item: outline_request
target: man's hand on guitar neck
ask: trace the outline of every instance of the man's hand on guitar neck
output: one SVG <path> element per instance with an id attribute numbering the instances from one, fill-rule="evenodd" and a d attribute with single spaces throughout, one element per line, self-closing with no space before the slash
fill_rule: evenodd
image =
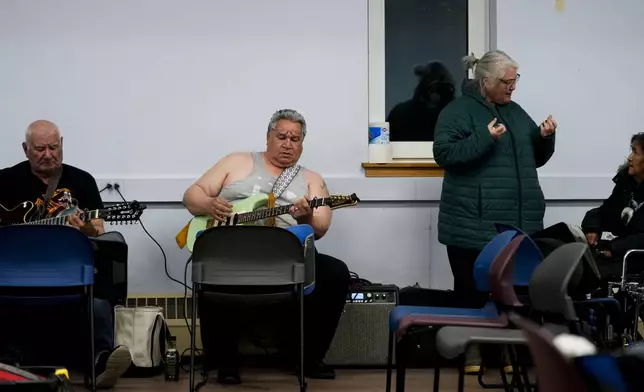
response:
<path id="1" fill-rule="evenodd" d="M 303 198 L 297 199 L 293 205 L 289 210 L 289 212 L 294 219 L 300 224 L 305 223 L 309 223 L 312 217 L 313 213 L 308 197 L 304 196 Z"/>
<path id="2" fill-rule="evenodd" d="M 101 228 L 94 225 L 93 222 L 85 222 L 76 215 L 72 214 L 67 217 L 67 222 L 69 225 L 78 229 L 86 235 L 90 237 L 95 237 L 102 233 Z"/>

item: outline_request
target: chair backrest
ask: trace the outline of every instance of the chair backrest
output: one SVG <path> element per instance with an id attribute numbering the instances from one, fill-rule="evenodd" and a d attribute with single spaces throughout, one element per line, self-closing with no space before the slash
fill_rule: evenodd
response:
<path id="1" fill-rule="evenodd" d="M 644 384 L 644 372 L 641 371 L 644 367 L 644 343 L 640 341 L 620 352 L 614 353 L 616 365 L 626 384 L 627 384 L 631 391 L 635 391 L 641 389 L 641 385 Z"/>
<path id="2" fill-rule="evenodd" d="M 588 246 L 582 243 L 569 243 L 561 246 L 548 255 L 536 269 L 533 274 L 530 282 L 529 293 L 532 306 L 537 311 L 554 314 L 561 316 L 566 320 L 576 320 L 577 316 L 574 308 L 574 304 L 568 292 L 569 283 L 579 264 L 580 264 Z"/>
<path id="3" fill-rule="evenodd" d="M 315 236 L 313 227 L 307 224 L 297 224 L 299 225 L 290 226 L 285 229 L 295 234 L 304 248 L 305 277 L 304 286 L 304 294 L 307 295 L 313 291 L 315 287 L 315 257 L 316 251 L 314 238 Z"/>
<path id="4" fill-rule="evenodd" d="M 94 293 L 96 297 L 107 299 L 113 307 L 118 304 L 125 305 L 127 299 L 128 271 L 128 245 L 123 235 L 120 232 L 110 231 L 96 237 L 89 238 L 94 248 L 94 262 L 95 274 Z"/>
<path id="5" fill-rule="evenodd" d="M 578 358 L 577 362 L 579 367 L 589 376 L 591 377 L 593 382 L 606 389 L 612 392 L 627 392 L 630 390 L 627 386 L 626 381 L 622 372 L 618 366 L 616 359 L 613 355 L 606 353 L 591 355 Z M 641 390 L 640 386 L 637 390 Z"/>
<path id="6" fill-rule="evenodd" d="M 517 297 L 514 287 L 514 267 L 521 245 L 526 239 L 525 235 L 517 235 L 507 246 L 502 249 L 496 257 L 490 268 L 489 283 L 491 290 L 492 299 L 496 302 L 511 307 L 523 306 Z"/>
<path id="7" fill-rule="evenodd" d="M 515 231 L 508 230 L 497 235 L 484 247 L 475 261 L 473 273 L 477 290 L 481 292 L 491 292 L 489 277 L 491 266 L 497 256 L 512 240 L 518 233 Z"/>
<path id="8" fill-rule="evenodd" d="M 507 231 L 513 231 L 517 232 L 517 235 L 524 235 L 525 239 L 522 243 L 519 249 L 514 266 L 514 285 L 520 287 L 528 287 L 530 279 L 536 267 L 540 264 L 544 257 L 541 251 L 533 239 L 526 233 L 517 227 L 507 224 L 499 223 L 495 224 L 497 232 L 500 233 Z"/>
<path id="9" fill-rule="evenodd" d="M 306 279 L 305 272 L 305 260 L 304 249 L 301 242 L 295 234 L 282 228 L 262 226 L 223 226 L 208 229 L 198 236 L 194 245 L 192 257 L 192 281 L 199 284 L 216 285 L 257 286 L 278 286 L 304 283 Z"/>
<path id="10" fill-rule="evenodd" d="M 87 236 L 76 229 L 68 226 L 44 225 L 18 225 L 12 226 L 0 227 L 0 287 L 73 287 L 90 285 L 94 283 L 94 253 L 92 245 Z"/>
<path id="11" fill-rule="evenodd" d="M 574 364 L 565 357 L 557 348 L 553 342 L 554 336 L 547 330 L 530 321 L 511 312 L 510 317 L 511 322 L 519 327 L 523 332 L 527 340 L 531 355 L 536 366 L 537 377 L 539 390 L 551 392 L 587 392 L 588 389 L 580 372 L 575 368 Z"/>

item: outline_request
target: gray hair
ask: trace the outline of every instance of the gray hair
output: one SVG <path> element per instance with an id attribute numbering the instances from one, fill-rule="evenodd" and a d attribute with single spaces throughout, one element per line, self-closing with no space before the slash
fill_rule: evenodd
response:
<path id="1" fill-rule="evenodd" d="M 268 127 L 268 132 L 272 131 L 280 120 L 285 120 L 298 123 L 301 125 L 302 131 L 302 137 L 306 136 L 306 122 L 304 118 L 300 113 L 295 110 L 291 109 L 280 109 L 273 114 L 270 120 Z"/>
<path id="2" fill-rule="evenodd" d="M 478 85 L 482 93 L 483 91 L 483 78 L 488 77 L 497 80 L 502 78 L 506 69 L 513 68 L 519 68 L 519 64 L 517 62 L 504 52 L 500 50 L 493 50 L 488 52 L 478 60 L 473 54 L 466 56 L 462 59 L 467 70 L 472 69 L 474 73 L 474 80 Z"/>

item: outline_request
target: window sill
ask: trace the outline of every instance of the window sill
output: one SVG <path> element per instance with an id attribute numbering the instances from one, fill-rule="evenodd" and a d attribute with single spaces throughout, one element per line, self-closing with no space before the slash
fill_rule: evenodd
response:
<path id="1" fill-rule="evenodd" d="M 434 162 L 392 162 L 388 163 L 362 163 L 362 166 L 365 172 L 365 177 L 443 177 L 444 170 Z"/>

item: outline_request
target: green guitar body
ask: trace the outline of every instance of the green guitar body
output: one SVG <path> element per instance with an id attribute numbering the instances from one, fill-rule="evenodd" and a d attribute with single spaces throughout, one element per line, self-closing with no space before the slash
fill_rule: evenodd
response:
<path id="1" fill-rule="evenodd" d="M 232 214 L 225 222 L 214 220 L 207 216 L 196 216 L 191 219 L 189 226 L 186 245 L 190 252 L 192 252 L 194 243 L 199 232 L 205 230 L 210 227 L 227 226 L 234 225 L 235 215 L 243 213 L 252 212 L 268 205 L 269 198 L 267 194 L 259 193 L 244 199 L 242 199 L 231 203 L 232 207 Z M 209 221 L 213 222 L 209 227 Z"/>

